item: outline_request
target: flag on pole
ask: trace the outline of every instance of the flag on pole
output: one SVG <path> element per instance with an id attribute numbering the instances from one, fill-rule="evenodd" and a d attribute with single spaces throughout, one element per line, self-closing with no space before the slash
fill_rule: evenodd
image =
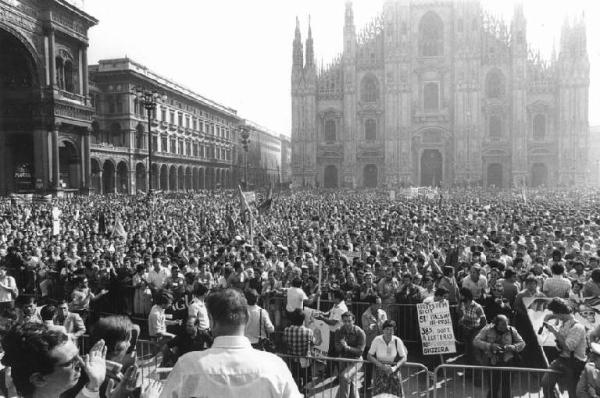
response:
<path id="1" fill-rule="evenodd" d="M 522 198 L 525 204 L 527 204 L 527 201 L 526 188 L 524 184 L 522 187 L 522 193 L 521 191 L 522 197 Z"/>
<path id="2" fill-rule="evenodd" d="M 244 213 L 244 212 L 249 210 L 249 205 L 246 197 L 240 186 L 238 184 L 238 191 L 240 199 L 240 204 L 241 212 Z"/>
<path id="3" fill-rule="evenodd" d="M 272 184 L 271 184 L 268 191 L 267 196 L 265 199 L 258 207 L 259 212 L 262 212 L 270 209 L 272 203 L 273 189 L 273 188 Z"/>
<path id="4" fill-rule="evenodd" d="M 126 240 L 127 238 L 127 233 L 124 228 L 120 218 L 120 216 L 117 216 L 115 223 L 113 232 L 113 236 L 118 237 L 120 237 Z"/>

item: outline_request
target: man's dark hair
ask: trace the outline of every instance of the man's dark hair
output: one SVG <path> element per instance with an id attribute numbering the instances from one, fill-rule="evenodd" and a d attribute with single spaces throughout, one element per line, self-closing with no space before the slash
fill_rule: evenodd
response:
<path id="1" fill-rule="evenodd" d="M 288 315 L 290 321 L 292 325 L 296 326 L 300 326 L 304 323 L 305 319 L 305 315 L 303 311 L 302 310 L 297 308 L 292 312 Z"/>
<path id="2" fill-rule="evenodd" d="M 45 325 L 34 323 L 27 323 L 22 325 L 16 325 L 6 334 L 2 340 L 2 347 L 4 351 L 4 355 L 1 361 L 2 365 L 11 367 L 11 376 L 18 393 L 22 396 L 30 396 L 35 392 L 35 387 L 30 380 L 31 376 L 36 373 L 43 375 L 51 374 L 54 370 L 57 360 L 51 356 L 50 352 L 57 347 L 66 343 L 69 338 L 66 334 L 60 331 L 46 329 Z"/>
<path id="3" fill-rule="evenodd" d="M 245 295 L 248 305 L 254 305 L 257 303 L 259 296 L 258 292 L 254 289 L 248 289 L 245 291 Z"/>
<path id="4" fill-rule="evenodd" d="M 197 297 L 201 297 L 205 295 L 208 291 L 209 290 L 204 284 L 200 283 L 196 283 L 193 289 L 193 295 Z"/>
<path id="5" fill-rule="evenodd" d="M 247 301 L 240 291 L 233 289 L 224 289 L 224 290 L 213 293 L 208 296 L 206 300 L 206 305 L 209 313 L 215 323 L 226 324 L 232 326 L 236 326 L 245 325 L 249 318 Z"/>
<path id="6" fill-rule="evenodd" d="M 103 317 L 98 320 L 92 329 L 89 346 L 93 346 L 98 341 L 102 339 L 104 340 L 109 354 L 113 353 L 119 349 L 118 345 L 127 342 L 131 341 L 132 330 L 134 326 L 132 322 L 128 317 L 121 315 L 110 315 L 112 316 Z"/>
<path id="7" fill-rule="evenodd" d="M 547 309 L 555 314 L 569 314 L 572 312 L 571 309 L 565 300 L 560 298 L 553 298 L 551 302 L 548 305 Z"/>
<path id="8" fill-rule="evenodd" d="M 301 279 L 296 277 L 296 278 L 293 279 L 291 283 L 292 287 L 298 288 L 302 287 L 302 281 Z"/>
<path id="9" fill-rule="evenodd" d="M 439 287 L 435 290 L 434 295 L 434 296 L 438 297 L 442 297 L 450 292 L 445 288 L 443 287 Z"/>
<path id="10" fill-rule="evenodd" d="M 173 296 L 169 291 L 165 290 L 161 290 L 156 293 L 156 294 L 154 298 L 154 302 L 158 305 L 162 305 L 169 304 L 173 302 Z"/>
<path id="11" fill-rule="evenodd" d="M 551 265 L 551 270 L 552 274 L 557 275 L 561 275 L 564 273 L 565 269 L 563 265 L 559 263 L 558 263 Z"/>
<path id="12" fill-rule="evenodd" d="M 333 298 L 336 299 L 344 301 L 342 300 L 344 300 L 346 296 L 344 292 L 338 289 L 337 290 L 333 290 Z"/>
<path id="13" fill-rule="evenodd" d="M 473 293 L 467 288 L 461 288 L 459 292 L 460 292 L 460 296 L 464 299 L 462 300 L 473 300 Z"/>
<path id="14" fill-rule="evenodd" d="M 48 304 L 41 308 L 40 313 L 40 315 L 43 321 L 52 320 L 56 314 L 57 310 L 55 306 L 50 304 Z"/>
<path id="15" fill-rule="evenodd" d="M 366 302 L 370 304 L 376 304 L 377 300 L 381 298 L 378 295 L 374 294 L 366 297 Z"/>
<path id="16" fill-rule="evenodd" d="M 349 311 L 348 311 L 344 313 L 343 313 L 341 317 L 342 319 L 345 318 L 351 318 L 353 321 L 355 318 L 355 317 L 353 313 Z"/>
<path id="17" fill-rule="evenodd" d="M 530 275 L 526 277 L 525 281 L 525 285 L 532 283 L 535 283 L 537 285 L 538 282 L 535 276 L 531 275 Z"/>

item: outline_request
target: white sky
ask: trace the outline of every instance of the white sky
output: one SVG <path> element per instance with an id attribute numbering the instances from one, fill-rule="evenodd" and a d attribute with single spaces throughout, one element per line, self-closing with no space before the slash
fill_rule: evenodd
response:
<path id="1" fill-rule="evenodd" d="M 238 114 L 278 133 L 290 134 L 291 122 L 290 78 L 293 40 L 296 16 L 300 17 L 303 41 L 306 37 L 308 18 L 310 13 L 317 65 L 323 60 L 325 64 L 341 51 L 345 0 L 85 0 L 85 11 L 99 19 L 99 25 L 90 30 L 89 63 L 95 63 L 100 59 L 128 56 L 144 64 L 152 70 L 220 103 L 238 110 Z M 558 49 L 561 28 L 565 15 L 579 15 L 585 10 L 588 32 L 588 49 L 591 67 L 590 106 L 590 125 L 600 125 L 600 8 L 598 0 L 525 0 L 524 4 L 528 27 L 528 41 L 549 58 L 554 39 Z M 382 10 L 383 0 L 354 0 L 354 12 L 357 31 Z M 484 8 L 510 22 L 513 6 L 508 0 L 484 0 Z"/>

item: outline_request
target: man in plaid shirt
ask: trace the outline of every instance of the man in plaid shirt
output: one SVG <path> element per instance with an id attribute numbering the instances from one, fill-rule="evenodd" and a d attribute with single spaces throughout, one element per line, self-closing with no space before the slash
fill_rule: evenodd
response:
<path id="1" fill-rule="evenodd" d="M 459 324 L 463 341 L 465 345 L 465 354 L 466 364 L 471 365 L 475 365 L 475 354 L 472 343 L 474 338 L 482 327 L 486 325 L 487 322 L 484 311 L 481 305 L 474 301 L 472 292 L 467 288 L 463 288 L 459 291 L 462 298 L 459 308 L 459 315 L 460 313 Z"/>
<path id="2" fill-rule="evenodd" d="M 306 360 L 310 347 L 314 342 L 314 336 L 312 330 L 303 325 L 305 318 L 304 312 L 300 309 L 296 309 L 288 315 L 292 325 L 284 329 L 284 334 L 283 338 L 287 354 L 299 357 L 300 358 L 290 358 L 288 364 L 293 377 L 301 392 L 308 381 L 310 371 L 310 362 Z M 302 361 L 300 357 L 304 358 Z"/>

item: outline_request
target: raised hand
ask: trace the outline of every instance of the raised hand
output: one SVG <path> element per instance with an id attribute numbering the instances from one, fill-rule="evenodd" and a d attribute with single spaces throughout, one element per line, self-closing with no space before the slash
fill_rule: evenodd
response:
<path id="1" fill-rule="evenodd" d="M 129 397 L 136 387 L 137 377 L 137 366 L 133 365 L 127 369 L 122 380 L 117 384 L 112 378 L 108 383 L 106 391 L 106 398 L 124 398 Z"/>
<path id="2" fill-rule="evenodd" d="M 89 379 L 89 381 L 87 385 L 90 390 L 98 390 L 104 381 L 106 376 L 106 364 L 105 360 L 107 349 L 104 340 L 99 340 L 92 348 L 89 353 L 80 358 L 81 363 Z"/>
<path id="3" fill-rule="evenodd" d="M 147 384 L 143 387 L 140 397 L 141 398 L 158 398 L 160 395 L 163 389 L 163 385 L 160 381 L 156 380 L 149 380 Z"/>

